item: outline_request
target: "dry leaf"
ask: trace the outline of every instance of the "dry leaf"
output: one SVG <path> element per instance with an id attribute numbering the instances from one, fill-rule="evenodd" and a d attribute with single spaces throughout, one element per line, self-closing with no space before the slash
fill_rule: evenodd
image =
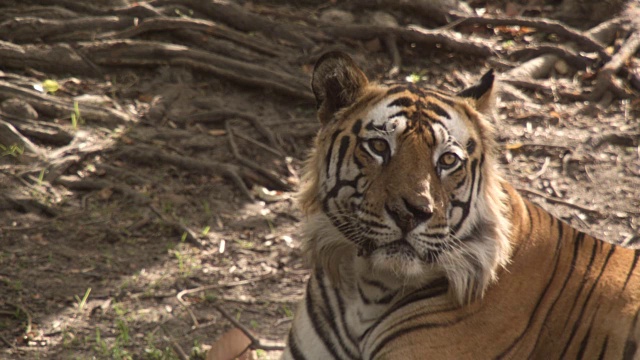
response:
<path id="1" fill-rule="evenodd" d="M 518 142 L 516 143 L 510 143 L 505 145 L 505 148 L 508 150 L 513 150 L 521 148 L 523 145 L 523 144 Z"/>
<path id="2" fill-rule="evenodd" d="M 236 359 L 245 360 L 250 360 L 250 351 L 247 347 L 251 344 L 251 340 L 238 328 L 233 328 L 224 334 L 215 342 L 207 353 L 206 360 L 232 360 Z"/>
<path id="3" fill-rule="evenodd" d="M 219 136 L 226 135 L 226 131 L 221 129 L 211 129 L 213 130 L 209 130 L 208 133 L 213 136 Z"/>

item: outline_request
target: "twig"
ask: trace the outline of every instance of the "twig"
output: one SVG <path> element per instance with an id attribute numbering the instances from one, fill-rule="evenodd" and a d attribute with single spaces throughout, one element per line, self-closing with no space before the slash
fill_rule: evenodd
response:
<path id="1" fill-rule="evenodd" d="M 216 289 L 224 287 L 238 286 L 248 284 L 252 282 L 266 279 L 275 275 L 274 273 L 270 273 L 265 275 L 254 278 L 248 279 L 227 283 L 217 284 L 197 287 L 197 288 L 188 289 L 180 291 L 176 296 L 177 300 L 182 306 L 189 314 L 194 324 L 193 327 L 194 329 L 199 327 L 200 325 L 192 311 L 189 309 L 189 305 L 184 301 L 183 297 L 187 295 L 208 290 Z"/>
<path id="2" fill-rule="evenodd" d="M 254 336 L 246 327 L 229 314 L 217 304 L 213 304 L 213 307 L 235 326 L 243 332 L 251 341 L 250 348 L 254 349 L 261 349 L 266 351 L 281 350 L 285 349 L 285 344 L 276 344 L 270 345 L 262 343 L 262 341 Z"/>
<path id="3" fill-rule="evenodd" d="M 7 340 L 1 333 L 0 336 L 0 340 L 6 344 L 6 345 L 10 347 L 15 351 L 17 351 L 17 346 Z"/>
<path id="4" fill-rule="evenodd" d="M 14 307 L 26 315 L 27 319 L 27 325 L 25 330 L 25 334 L 31 332 L 32 328 L 32 318 L 30 314 L 26 309 L 26 308 L 19 304 L 7 301 L 5 301 L 5 304 L 9 305 Z"/>
<path id="5" fill-rule="evenodd" d="M 383 37 L 383 41 L 387 49 L 391 56 L 391 68 L 387 71 L 387 76 L 391 78 L 399 74 L 401 67 L 401 57 L 398 49 L 396 37 L 392 35 L 388 35 Z"/>
<path id="6" fill-rule="evenodd" d="M 161 328 L 165 334 L 164 339 L 165 337 L 165 341 L 168 341 L 172 347 L 175 353 L 179 356 L 181 360 L 189 360 L 189 357 L 182 347 L 169 335 L 169 333 L 163 325 L 161 325 Z"/>
<path id="7" fill-rule="evenodd" d="M 534 174 L 529 176 L 528 177 L 529 181 L 530 179 L 531 181 L 536 179 L 543 175 L 546 171 L 550 163 L 550 158 L 547 156 L 540 170 Z"/>
<path id="8" fill-rule="evenodd" d="M 291 188 L 288 184 L 284 183 L 281 179 L 276 176 L 256 163 L 252 161 L 241 155 L 238 149 L 234 139 L 234 134 L 229 124 L 229 121 L 225 122 L 225 126 L 233 156 L 243 165 L 259 173 L 265 177 L 279 190 L 290 190 Z"/>
<path id="9" fill-rule="evenodd" d="M 588 212 L 600 215 L 600 211 L 593 208 L 580 205 L 564 200 L 555 197 L 551 197 L 541 192 L 535 190 L 518 187 L 516 189 L 519 191 L 524 192 L 541 197 L 548 201 L 548 202 L 561 204 L 586 212 Z"/>
<path id="10" fill-rule="evenodd" d="M 270 145 L 279 151 L 281 150 L 272 131 L 266 126 L 256 117 L 250 114 L 238 111 L 230 110 L 215 110 L 196 114 L 186 117 L 182 117 L 178 119 L 171 119 L 177 122 L 186 122 L 191 121 L 201 123 L 219 123 L 232 118 L 236 118 L 245 120 L 251 123 L 254 127 L 259 132 L 267 139 Z"/>
<path id="11" fill-rule="evenodd" d="M 234 135 L 259 147 L 277 156 L 282 157 L 284 156 L 284 154 L 278 150 L 275 149 L 246 135 L 242 133 L 234 133 Z"/>
<path id="12" fill-rule="evenodd" d="M 275 276 L 274 272 L 260 276 L 248 279 L 236 281 L 232 282 L 209 285 L 202 286 L 190 289 L 183 290 L 179 292 L 176 296 L 178 299 L 182 299 L 183 296 L 188 295 L 199 292 L 227 287 L 231 287 L 244 285 L 252 283 L 257 281 L 261 281 Z"/>
<path id="13" fill-rule="evenodd" d="M 199 238 L 195 231 L 190 228 L 181 222 L 172 220 L 173 219 L 168 219 L 165 215 L 154 206 L 149 203 L 149 207 L 153 213 L 155 213 L 162 221 L 176 230 L 182 234 L 186 234 L 186 240 L 195 245 L 199 247 L 203 247 L 199 240 Z"/>

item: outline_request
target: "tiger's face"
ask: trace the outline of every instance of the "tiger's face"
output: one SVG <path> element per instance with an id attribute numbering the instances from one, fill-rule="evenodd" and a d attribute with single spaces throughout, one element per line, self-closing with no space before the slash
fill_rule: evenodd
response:
<path id="1" fill-rule="evenodd" d="M 423 89 L 412 84 L 386 87 L 369 83 L 365 76 L 345 54 L 330 53 L 317 63 L 312 85 L 319 104 L 319 118 L 323 125 L 316 140 L 316 149 L 309 163 L 306 187 L 302 194 L 303 204 L 318 226 L 309 246 L 315 248 L 318 256 L 336 256 L 335 250 L 323 253 L 323 249 L 340 249 L 346 253 L 351 245 L 356 255 L 369 261 L 373 270 L 394 274 L 404 281 L 421 278 L 435 271 L 445 273 L 455 282 L 467 282 L 467 287 L 494 275 L 485 273 L 485 268 L 495 268 L 499 241 L 491 229 L 497 215 L 491 213 L 496 207 L 486 187 L 495 185 L 495 179 L 485 179 L 489 174 L 487 157 L 492 151 L 491 127 L 484 118 L 479 100 L 491 91 L 493 77 L 490 72 L 478 86 L 456 95 Z M 340 234 L 332 234 L 326 227 L 331 227 Z"/>

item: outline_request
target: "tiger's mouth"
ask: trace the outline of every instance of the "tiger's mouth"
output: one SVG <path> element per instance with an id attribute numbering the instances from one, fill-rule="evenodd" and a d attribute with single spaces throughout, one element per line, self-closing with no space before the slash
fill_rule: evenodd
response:
<path id="1" fill-rule="evenodd" d="M 427 250 L 424 252 L 417 251 L 405 238 L 403 238 L 381 245 L 377 245 L 372 241 L 367 241 L 359 246 L 357 256 L 370 257 L 375 252 L 384 252 L 386 256 L 393 257 L 397 257 L 401 256 L 408 259 L 416 258 L 426 263 L 433 263 L 437 261 L 440 255 L 444 252 L 444 248 L 439 248 L 435 250 Z"/>

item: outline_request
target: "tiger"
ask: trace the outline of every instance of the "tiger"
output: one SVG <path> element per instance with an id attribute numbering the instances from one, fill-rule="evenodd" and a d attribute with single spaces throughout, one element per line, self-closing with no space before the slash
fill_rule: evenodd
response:
<path id="1" fill-rule="evenodd" d="M 640 288 L 639 251 L 611 244 L 578 231 L 520 195 L 502 176 L 498 164 L 496 109 L 498 82 L 492 70 L 483 75 L 476 84 L 456 93 L 412 83 L 381 84 L 370 80 L 348 54 L 332 51 L 319 58 L 312 73 L 311 87 L 316 99 L 320 127 L 305 167 L 298 200 L 304 212 L 302 250 L 312 268 L 304 297 L 296 310 L 282 359 L 638 359 L 640 335 Z"/>

